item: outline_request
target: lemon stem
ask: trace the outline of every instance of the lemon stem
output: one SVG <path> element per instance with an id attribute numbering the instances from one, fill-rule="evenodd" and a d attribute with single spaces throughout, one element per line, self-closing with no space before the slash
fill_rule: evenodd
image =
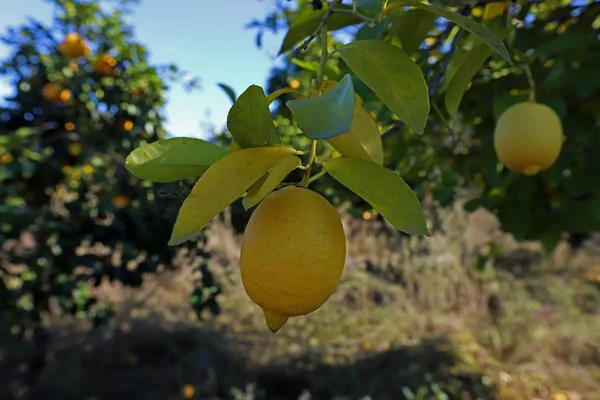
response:
<path id="1" fill-rule="evenodd" d="M 305 173 L 301 182 L 300 185 L 306 188 L 309 185 L 310 181 L 310 175 L 312 170 L 312 166 L 315 160 L 316 156 L 317 141 L 312 139 L 311 143 L 310 156 L 307 164 L 305 168 Z"/>
<path id="2" fill-rule="evenodd" d="M 321 57 L 316 90 L 316 95 L 320 96 L 322 92 L 323 83 L 328 54 L 328 48 L 327 21 L 325 20 L 322 24 L 320 33 L 321 45 Z M 304 187 L 308 187 L 311 171 L 312 173 L 312 165 L 316 158 L 317 140 L 312 140 L 311 143 L 309 159 L 307 165 L 303 168 L 305 171 L 303 178 L 300 185 Z"/>
<path id="3" fill-rule="evenodd" d="M 522 66 L 527 76 L 530 88 L 529 101 L 531 102 L 535 102 L 536 100 L 535 93 L 536 89 L 536 85 L 530 68 L 528 64 L 523 62 Z"/>

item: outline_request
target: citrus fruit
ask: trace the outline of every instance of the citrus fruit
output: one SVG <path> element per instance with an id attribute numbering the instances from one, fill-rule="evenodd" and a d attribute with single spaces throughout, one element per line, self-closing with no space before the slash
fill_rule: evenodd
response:
<path id="1" fill-rule="evenodd" d="M 116 59 L 106 53 L 102 53 L 95 61 L 93 67 L 96 73 L 103 75 L 108 75 L 112 74 L 117 63 Z"/>
<path id="2" fill-rule="evenodd" d="M 84 39 L 76 32 L 72 32 L 67 34 L 65 39 L 59 46 L 59 51 L 65 56 L 72 58 L 76 58 L 89 55 L 90 53 L 90 49 L 88 45 Z"/>
<path id="3" fill-rule="evenodd" d="M 315 192 L 304 188 L 291 186 L 271 193 L 261 202 L 252 215 L 248 223 L 242 240 L 240 262 L 242 281 L 248 296 L 263 310 L 267 326 L 273 332 L 278 331 L 290 317 L 309 314 L 323 305 L 331 295 L 338 284 L 341 277 L 345 261 L 346 247 L 344 230 L 339 216 L 335 208 L 324 198 Z"/>
<path id="4" fill-rule="evenodd" d="M 507 168 L 515 172 L 532 176 L 552 166 L 559 156 L 562 147 L 563 137 L 563 131 L 561 121 L 555 112 L 548 106 L 533 102 L 521 102 L 510 107 L 502 114 L 497 123 L 494 134 L 494 147 L 499 160 Z"/>
<path id="5" fill-rule="evenodd" d="M 59 85 L 55 83 L 47 83 L 42 89 L 42 94 L 45 99 L 49 101 L 56 101 L 60 99 L 61 89 L 60 85 Z"/>

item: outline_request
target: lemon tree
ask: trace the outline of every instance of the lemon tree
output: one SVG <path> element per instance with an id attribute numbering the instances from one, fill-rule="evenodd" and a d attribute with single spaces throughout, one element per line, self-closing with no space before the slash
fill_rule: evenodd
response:
<path id="1" fill-rule="evenodd" d="M 143 275 L 170 265 L 174 250 L 162 245 L 170 236 L 169 224 L 178 213 L 177 199 L 161 202 L 159 189 L 149 181 L 129 175 L 124 166 L 125 158 L 134 147 L 166 138 L 163 107 L 168 86 L 180 80 L 181 73 L 175 65 L 153 65 L 149 60 L 146 48 L 138 43 L 123 16 L 132 11 L 129 1 L 94 2 L 74 0 L 52 0 L 54 19 L 47 25 L 34 20 L 7 30 L 1 37 L 11 51 L 0 63 L 0 75 L 11 82 L 13 94 L 0 105 L 0 327 L 27 338 L 42 328 L 41 321 L 53 304 L 66 313 L 100 322 L 111 314 L 110 305 L 99 304 L 92 295 L 93 286 L 105 281 L 119 281 L 136 287 L 141 284 Z M 218 289 L 205 269 L 204 282 L 193 296 L 193 306 L 217 308 L 211 300 Z M 189 87 L 197 84 L 193 81 L 184 81 Z"/>
<path id="2" fill-rule="evenodd" d="M 593 152 L 600 151 L 598 113 L 600 78 L 594 73 L 599 55 L 597 43 L 600 7 L 596 2 L 553 1 L 536 3 L 529 1 L 439 1 L 433 2 L 389 1 L 381 21 L 382 2 L 365 0 L 356 3 L 362 17 L 353 14 L 353 1 L 343 1 L 337 8 L 338 18 L 329 42 L 330 50 L 325 72 L 326 79 L 336 81 L 351 72 L 355 90 L 383 134 L 384 166 L 399 173 L 422 200 L 427 199 L 440 206 L 449 206 L 459 199 L 471 211 L 483 206 L 497 215 L 504 229 L 520 240 L 539 240 L 550 252 L 565 235 L 572 244 L 577 244 L 592 232 L 600 230 L 598 207 L 600 198 L 594 178 L 600 171 L 600 165 Z M 427 84 L 430 110 L 424 133 L 415 128 L 414 117 L 388 104 L 384 88 L 376 86 L 356 70 L 356 61 L 342 58 L 347 45 L 362 46 L 373 52 L 382 45 L 370 46 L 375 41 L 400 49 L 418 65 Z M 310 0 L 281 4 L 264 21 L 256 20 L 251 23 L 258 33 L 287 28 L 289 40 L 284 48 L 285 65 L 272 70 L 267 90 L 271 92 L 296 81 L 305 93 L 317 75 L 321 51 L 314 41 L 304 48 L 302 39 L 296 40 L 298 30 L 310 36 L 310 30 L 323 11 L 313 9 Z M 494 145 L 495 131 L 504 129 L 500 118 L 512 105 L 530 102 L 532 93 L 535 104 L 548 106 L 560 120 L 544 118 L 544 125 L 530 131 L 531 137 L 552 137 L 548 143 L 535 140 L 519 150 L 519 162 L 527 162 L 526 155 L 552 160 L 557 150 L 557 130 L 563 131 L 558 157 L 534 175 L 512 170 Z M 362 199 L 326 177 L 315 183 L 315 189 L 327 192 L 332 201 L 350 205 L 349 210 L 357 215 L 374 211 Z M 275 119 L 284 142 L 300 140 L 286 102 L 293 96 L 288 93 L 275 103 Z M 504 43 L 511 56 L 512 64 L 506 60 L 486 34 L 470 22 L 477 23 Z M 395 79 L 405 79 L 405 87 L 418 81 L 398 66 Z M 384 73 L 375 63 L 375 56 L 369 55 L 368 70 Z M 385 61 L 395 58 L 394 51 L 385 51 L 378 56 Z M 526 123 L 533 123 L 539 115 L 533 113 Z M 502 136 L 520 135 L 518 128 Z M 326 154 L 330 149 L 324 145 L 318 149 Z M 554 149 L 547 154 L 546 145 Z"/>
<path id="3" fill-rule="evenodd" d="M 421 68 L 403 49 L 387 41 L 365 38 L 334 48 L 330 39 L 330 31 L 362 23 L 373 29 L 395 15 L 402 14 L 407 6 L 447 19 L 476 38 L 491 52 L 512 65 L 512 59 L 499 35 L 471 19 L 442 8 L 411 1 L 348 5 L 333 1 L 304 8 L 290 26 L 280 51 L 301 51 L 313 44 L 318 47 L 318 60 L 304 65 L 315 72 L 315 78 L 303 92 L 297 79 L 266 94 L 260 86 L 252 85 L 237 98 L 230 88 L 223 87 L 234 102 L 226 120 L 231 139 L 227 155 L 213 162 L 225 149 L 197 139 L 186 138 L 191 144 L 175 152 L 175 143 L 164 140 L 137 148 L 128 157 L 126 165 L 133 174 L 151 180 L 160 181 L 199 177 L 180 209 L 168 245 L 179 245 L 195 239 L 210 220 L 240 198 L 253 200 L 241 202 L 247 209 L 257 205 L 245 230 L 240 259 L 242 280 L 249 297 L 263 309 L 268 328 L 276 333 L 290 317 L 311 313 L 323 305 L 335 289 L 342 274 L 345 258 L 345 237 L 339 217 L 331 204 L 310 188 L 326 174 L 368 203 L 392 225 L 403 233 L 426 236 L 430 235 L 420 203 L 414 191 L 399 174 L 384 166 L 382 132 L 359 92 L 367 90 L 417 134 L 422 135 L 428 126 L 431 109 L 428 83 Z M 285 103 L 293 128 L 305 138 L 306 146 L 294 146 L 299 143 L 282 137 L 269 110 L 269 104 L 284 96 L 291 96 Z M 329 59 L 331 52 L 347 66 L 343 74 L 338 66 L 331 77 Z"/>

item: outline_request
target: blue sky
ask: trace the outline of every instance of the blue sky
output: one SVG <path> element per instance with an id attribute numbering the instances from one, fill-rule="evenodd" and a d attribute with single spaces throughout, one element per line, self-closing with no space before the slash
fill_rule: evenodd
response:
<path id="1" fill-rule="evenodd" d="M 275 56 L 283 38 L 283 30 L 277 35 L 265 33 L 262 50 L 255 46 L 255 31 L 243 27 L 254 18 L 262 19 L 273 8 L 273 0 L 142 0 L 131 19 L 136 31 L 136 38 L 150 49 L 152 63 L 173 63 L 201 79 L 203 89 L 189 93 L 178 85 L 171 87 L 167 108 L 168 132 L 177 136 L 203 137 L 207 131 L 200 125 L 207 122 L 219 129 L 225 125 L 226 116 L 231 104 L 224 92 L 216 84 L 220 82 L 228 84 L 239 94 L 253 83 L 265 87 L 270 68 L 280 62 Z M 51 6 L 44 0 L 10 0 L 11 6 L 3 8 L 0 14 L 0 33 L 10 26 L 16 26 L 26 21 L 26 17 L 31 16 L 45 22 L 50 20 Z M 5 97 L 12 89 L 0 80 L 0 98 Z M 0 43 L 0 59 L 8 55 L 8 49 Z"/>

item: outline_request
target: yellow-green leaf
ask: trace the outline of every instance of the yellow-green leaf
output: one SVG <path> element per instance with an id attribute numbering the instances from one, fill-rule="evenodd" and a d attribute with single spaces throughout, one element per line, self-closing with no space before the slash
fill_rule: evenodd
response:
<path id="1" fill-rule="evenodd" d="M 283 88 L 278 90 L 277 90 L 269 95 L 268 97 L 267 95 L 267 101 L 269 105 L 276 99 L 282 95 L 288 93 L 295 93 L 299 95 L 299 97 L 303 96 L 296 90 L 291 88 Z"/>
<path id="2" fill-rule="evenodd" d="M 234 153 L 240 150 L 240 146 L 234 141 L 236 140 L 232 140 L 231 145 L 230 143 L 229 154 L 230 154 Z"/>
<path id="3" fill-rule="evenodd" d="M 347 157 L 358 158 L 373 161 L 379 164 L 383 164 L 383 146 L 381 137 L 376 120 L 364 106 L 364 102 L 356 92 L 352 123 L 348 132 L 342 134 L 327 140 L 338 152 Z M 329 91 L 338 83 L 333 80 L 327 80 L 323 82 L 323 94 Z M 312 95 L 316 95 L 316 90 L 313 88 Z"/>
<path id="4" fill-rule="evenodd" d="M 138 147 L 129 154 L 125 163 L 126 168 L 134 175 L 142 179 L 158 182 L 172 182 L 197 177 L 201 175 L 214 163 L 227 155 L 227 150 L 212 143 L 200 139 L 179 137 L 161 140 Z"/>
<path id="5" fill-rule="evenodd" d="M 367 86 L 373 90 L 387 107 L 408 125 L 421 134 L 427 123 L 430 107 L 427 86 L 420 68 L 405 52 L 392 44 L 374 40 L 364 40 L 347 44 L 339 49 L 340 55 L 352 70 Z"/>
<path id="6" fill-rule="evenodd" d="M 247 210 L 253 207 L 261 201 L 277 187 L 285 178 L 288 174 L 301 165 L 301 160 L 296 156 L 291 154 L 287 154 L 280 159 L 266 175 L 266 176 L 257 182 L 253 187 L 258 186 L 252 192 L 248 191 L 248 196 L 244 198 L 242 202 L 245 209 Z"/>
<path id="7" fill-rule="evenodd" d="M 323 166 L 330 175 L 370 204 L 397 229 L 406 233 L 429 236 L 429 232 L 420 203 L 412 190 L 399 175 L 392 171 L 372 162 L 353 158 L 335 158 L 323 162 Z"/>
<path id="8" fill-rule="evenodd" d="M 334 148 L 344 156 L 372 161 L 378 164 L 383 164 L 383 147 L 380 132 L 376 121 L 367 109 L 361 103 L 357 94 L 356 97 L 353 120 L 349 131 L 341 135 L 326 140 L 334 147 Z"/>
<path id="9" fill-rule="evenodd" d="M 288 154 L 292 154 L 294 150 L 289 148 L 275 147 L 257 147 L 255 148 L 243 149 L 229 155 L 212 165 L 197 182 L 181 207 L 178 214 L 169 243 L 170 246 L 180 244 L 197 236 L 201 231 L 212 219 L 245 193 L 250 186 L 259 179 L 268 171 L 283 157 Z"/>

